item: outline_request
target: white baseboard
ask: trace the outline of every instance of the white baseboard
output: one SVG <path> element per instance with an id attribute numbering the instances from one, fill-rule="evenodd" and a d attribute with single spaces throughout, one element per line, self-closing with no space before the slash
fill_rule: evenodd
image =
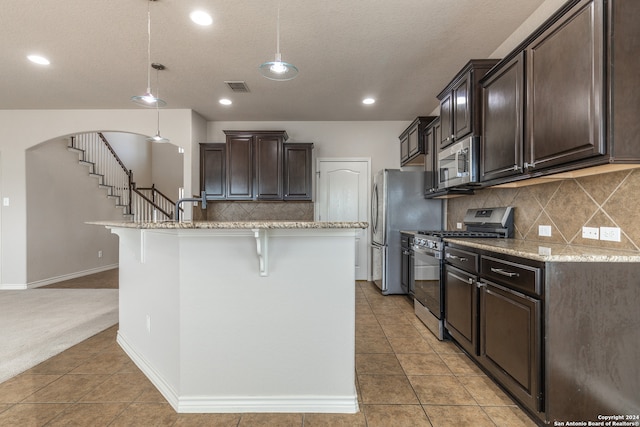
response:
<path id="1" fill-rule="evenodd" d="M 131 359 L 135 364 L 147 377 L 163 396 L 176 412 L 178 412 L 179 403 L 179 399 L 178 395 L 172 386 L 166 382 L 160 374 L 147 362 L 145 358 L 141 355 L 129 344 L 127 340 L 120 331 L 118 331 L 117 338 L 117 342 L 123 350 Z"/>
<path id="2" fill-rule="evenodd" d="M 0 290 L 25 290 L 27 289 L 27 285 L 25 284 L 0 284 Z"/>
<path id="3" fill-rule="evenodd" d="M 29 289 L 36 288 L 68 280 L 86 276 L 113 269 L 118 268 L 119 264 L 110 264 L 112 265 L 103 266 L 91 269 L 55 277 L 31 282 L 19 289 Z M 4 287 L 1 289 L 5 289 Z"/>
<path id="4" fill-rule="evenodd" d="M 138 353 L 131 347 L 124 336 L 118 331 L 117 342 L 125 352 L 161 393 L 176 412 L 181 413 L 357 413 L 359 408 L 354 386 L 354 394 L 347 396 L 214 396 L 179 396 L 171 385 L 167 383 L 153 367 Z"/>
<path id="5" fill-rule="evenodd" d="M 182 413 L 336 413 L 351 414 L 359 412 L 356 394 L 352 396 L 334 396 L 330 397 L 320 396 L 232 396 L 225 397 L 211 396 L 192 396 L 180 397 L 177 412 Z"/>

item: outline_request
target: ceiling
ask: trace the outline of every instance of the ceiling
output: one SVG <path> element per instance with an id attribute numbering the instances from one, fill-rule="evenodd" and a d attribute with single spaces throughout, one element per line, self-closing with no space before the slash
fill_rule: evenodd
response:
<path id="1" fill-rule="evenodd" d="M 159 72 L 160 97 L 167 101 L 167 108 L 193 109 L 208 120 L 234 121 L 363 120 L 410 120 L 419 115 L 427 115 L 437 107 L 436 96 L 470 58 L 487 58 L 544 0 L 264 0 L 128 0 L 0 0 L 0 49 L 3 61 L 0 71 L 0 109 L 119 109 L 140 108 L 130 101 L 131 96 L 144 93 L 147 86 L 147 7 L 151 10 L 151 61 L 165 64 L 166 70 Z M 280 49 L 283 60 L 296 65 L 301 71 L 296 79 L 283 82 L 268 80 L 259 74 L 258 65 L 273 60 L 276 52 L 276 27 L 278 3 L 280 7 Z M 201 27 L 190 22 L 189 13 L 196 9 L 206 10 L 214 17 L 212 26 Z M 49 66 L 34 65 L 25 58 L 31 53 L 38 53 L 52 60 Z M 233 93 L 224 81 L 245 81 L 250 93 Z M 360 101 L 369 95 L 378 101 L 366 107 Z M 225 96 L 234 103 L 225 107 L 217 102 Z M 156 91 L 156 71 L 151 71 L 152 88 Z"/>

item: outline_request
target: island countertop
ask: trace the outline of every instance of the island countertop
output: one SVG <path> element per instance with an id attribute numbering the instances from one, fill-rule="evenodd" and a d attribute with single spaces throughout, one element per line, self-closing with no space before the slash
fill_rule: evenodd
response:
<path id="1" fill-rule="evenodd" d="M 580 245 L 549 243 L 537 241 L 513 239 L 483 239 L 445 238 L 446 242 L 462 245 L 474 248 L 487 250 L 508 255 L 518 256 L 524 258 L 546 262 L 640 262 L 640 252 L 621 250 Z"/>
<path id="2" fill-rule="evenodd" d="M 256 221 L 160 221 L 155 222 L 107 221 L 99 221 L 87 222 L 87 224 L 111 227 L 143 229 L 343 229 L 356 228 L 365 229 L 369 227 L 367 222 L 316 221 L 286 221 L 264 220 L 258 220 Z"/>

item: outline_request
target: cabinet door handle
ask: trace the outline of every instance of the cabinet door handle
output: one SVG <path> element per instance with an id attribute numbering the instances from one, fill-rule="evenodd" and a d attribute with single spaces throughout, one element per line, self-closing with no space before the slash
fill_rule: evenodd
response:
<path id="1" fill-rule="evenodd" d="M 535 168 L 535 162 L 530 162 L 532 163 L 525 162 L 524 164 L 524 168 L 527 169 L 531 168 L 531 169 Z"/>
<path id="2" fill-rule="evenodd" d="M 448 253 L 447 252 L 446 257 L 449 258 L 456 260 L 459 260 L 460 262 L 464 262 L 468 261 L 468 259 L 464 257 L 461 257 Z"/>
<path id="3" fill-rule="evenodd" d="M 409 255 L 412 254 L 408 251 L 403 251 L 403 255 Z"/>
<path id="4" fill-rule="evenodd" d="M 518 277 L 519 275 L 518 273 L 514 272 L 510 272 L 503 269 L 493 268 L 490 269 L 490 270 L 495 273 L 508 277 Z"/>

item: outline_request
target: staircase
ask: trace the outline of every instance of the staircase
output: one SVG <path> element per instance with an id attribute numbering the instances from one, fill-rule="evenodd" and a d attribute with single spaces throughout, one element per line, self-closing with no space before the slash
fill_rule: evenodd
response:
<path id="1" fill-rule="evenodd" d="M 155 184 L 148 188 L 137 188 L 133 180 L 133 173 L 124 165 L 102 133 L 98 132 L 82 133 L 71 136 L 68 149 L 79 154 L 79 163 L 89 167 L 89 175 L 98 179 L 99 187 L 107 190 L 107 197 L 113 199 L 117 207 L 122 208 L 124 216 L 128 219 L 136 222 L 173 220 L 175 203 L 155 188 Z"/>

